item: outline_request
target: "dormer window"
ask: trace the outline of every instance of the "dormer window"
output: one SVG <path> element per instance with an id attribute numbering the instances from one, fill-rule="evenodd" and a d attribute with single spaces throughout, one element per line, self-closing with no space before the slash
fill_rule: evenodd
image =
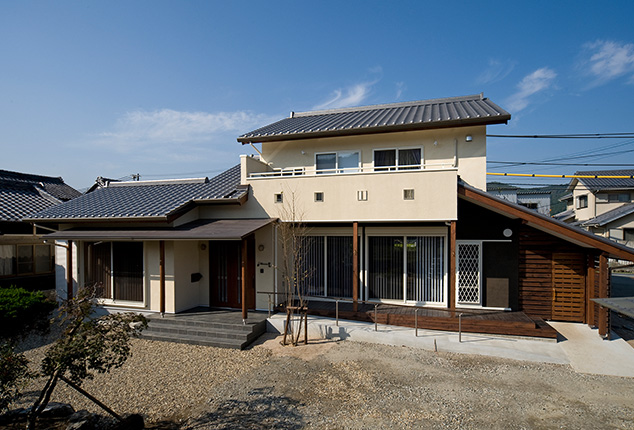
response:
<path id="1" fill-rule="evenodd" d="M 374 150 L 374 165 L 375 171 L 396 170 L 405 170 L 420 169 L 422 164 L 422 148 L 410 148 L 406 149 L 392 149 Z"/>
<path id="2" fill-rule="evenodd" d="M 351 173 L 359 171 L 359 161 L 360 159 L 359 152 L 333 152 L 329 153 L 324 153 L 316 154 L 315 158 L 316 162 L 316 170 L 317 174 Z"/>

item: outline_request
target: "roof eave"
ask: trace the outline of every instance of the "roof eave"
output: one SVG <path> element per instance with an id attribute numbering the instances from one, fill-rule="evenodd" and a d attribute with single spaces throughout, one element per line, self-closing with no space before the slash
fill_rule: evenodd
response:
<path id="1" fill-rule="evenodd" d="M 482 117 L 424 123 L 407 124 L 345 129 L 329 130 L 313 132 L 278 134 L 266 136 L 242 137 L 238 137 L 237 141 L 243 144 L 259 143 L 277 141 L 282 141 L 331 137 L 358 135 L 377 134 L 395 132 L 424 130 L 471 126 L 485 125 L 506 124 L 512 118 L 510 114 L 496 116 L 495 118 Z"/>

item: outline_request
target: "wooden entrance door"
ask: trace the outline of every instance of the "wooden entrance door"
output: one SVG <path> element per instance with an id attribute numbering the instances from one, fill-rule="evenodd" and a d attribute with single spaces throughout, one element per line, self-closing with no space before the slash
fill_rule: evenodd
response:
<path id="1" fill-rule="evenodd" d="M 226 241 L 213 241 L 209 243 L 211 276 L 210 289 L 210 306 L 215 307 L 242 308 L 242 247 L 246 247 L 245 283 L 246 287 L 246 303 L 248 309 L 255 309 L 255 254 L 254 249 L 255 243 L 252 237 L 246 240 Z"/>
<path id="2" fill-rule="evenodd" d="M 553 284 L 552 319 L 556 320 L 576 322 L 583 322 L 585 310 L 585 268 L 584 255 L 577 253 L 553 253 L 553 260 L 552 276 Z"/>

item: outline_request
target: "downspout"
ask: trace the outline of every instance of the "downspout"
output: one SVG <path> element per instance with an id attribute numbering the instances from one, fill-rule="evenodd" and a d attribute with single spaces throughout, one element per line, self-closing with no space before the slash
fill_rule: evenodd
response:
<path id="1" fill-rule="evenodd" d="M 67 246 L 67 300 L 71 300 L 73 296 L 73 280 L 72 257 L 72 241 L 68 239 Z"/>
<path id="2" fill-rule="evenodd" d="M 158 307 L 162 317 L 165 312 L 165 243 L 161 240 L 159 243 L 159 279 L 159 299 L 160 303 Z"/>

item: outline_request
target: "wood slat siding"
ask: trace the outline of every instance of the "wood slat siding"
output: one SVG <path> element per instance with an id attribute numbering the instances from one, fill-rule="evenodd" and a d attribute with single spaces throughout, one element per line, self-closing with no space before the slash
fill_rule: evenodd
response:
<path id="1" fill-rule="evenodd" d="M 528 315 L 538 317 L 547 320 L 562 319 L 558 312 L 553 312 L 553 298 L 555 282 L 565 280 L 566 274 L 561 272 L 564 269 L 553 270 L 553 254 L 575 254 L 574 261 L 582 264 L 571 271 L 575 277 L 574 285 L 578 287 L 579 281 L 585 289 L 585 258 L 586 253 L 584 249 L 525 225 L 521 225 L 520 229 L 519 246 L 519 309 Z M 574 316 L 565 315 L 562 320 L 583 322 L 585 315 L 584 303 L 585 299 L 585 293 L 581 301 L 581 313 L 576 303 Z"/>
<path id="2" fill-rule="evenodd" d="M 584 322 L 585 312 L 585 254 L 577 253 L 553 253 L 553 305 L 552 316 L 554 320 L 580 322 Z"/>
<path id="3" fill-rule="evenodd" d="M 594 258 L 594 280 L 592 290 L 594 298 L 605 298 L 611 296 L 610 276 L 607 266 L 607 257 L 602 265 L 601 256 L 597 254 Z M 599 328 L 600 334 L 605 335 L 607 334 L 607 327 L 609 327 L 610 312 L 601 309 L 599 305 L 593 302 L 589 305 L 591 308 L 591 318 L 589 318 L 588 323 L 593 326 Z"/>

